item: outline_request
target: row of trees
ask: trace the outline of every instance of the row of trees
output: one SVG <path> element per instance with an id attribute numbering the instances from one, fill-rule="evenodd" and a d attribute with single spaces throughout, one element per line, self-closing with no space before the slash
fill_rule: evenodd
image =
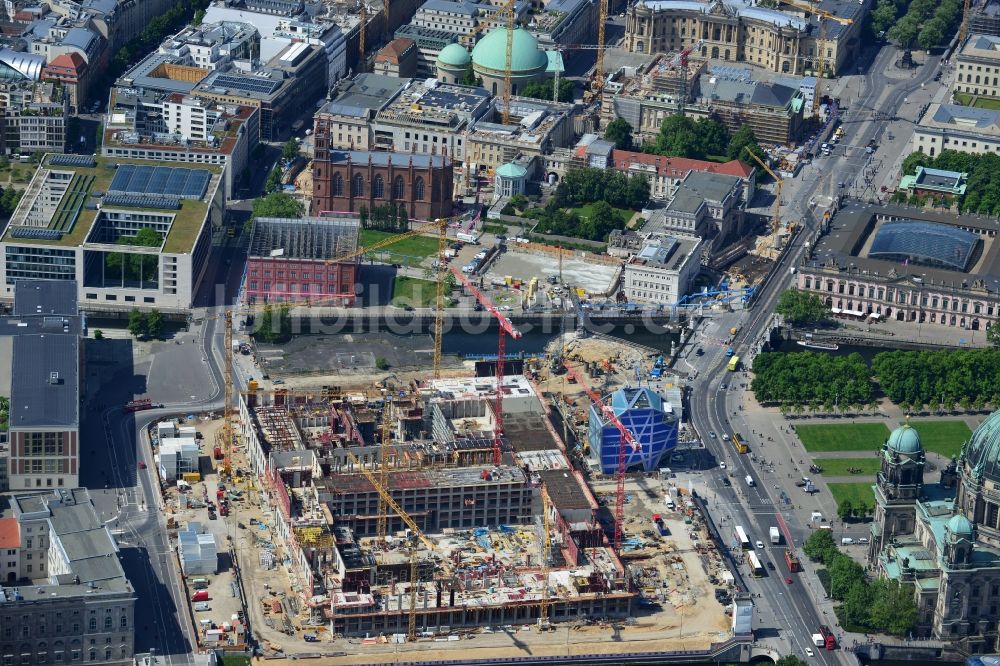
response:
<path id="1" fill-rule="evenodd" d="M 518 95 L 537 99 L 552 100 L 554 87 L 554 79 L 546 79 L 542 81 L 532 81 L 525 84 L 522 88 L 518 90 Z M 562 102 L 572 102 L 574 97 L 574 81 L 563 78 L 559 82 L 559 88 L 557 101 Z"/>
<path id="2" fill-rule="evenodd" d="M 137 338 L 146 338 L 159 339 L 162 335 L 164 323 L 162 314 L 156 309 L 151 310 L 148 314 L 140 311 L 135 308 L 130 312 L 127 327 L 130 334 Z"/>
<path id="3" fill-rule="evenodd" d="M 569 169 L 557 188 L 553 199 L 558 207 L 573 207 L 595 202 L 604 202 L 614 207 L 640 210 L 648 201 L 650 194 L 650 185 L 645 177 L 637 174 L 630 176 L 618 171 L 589 168 Z"/>
<path id="4" fill-rule="evenodd" d="M 829 312 L 821 297 L 812 293 L 792 288 L 784 291 L 780 296 L 775 308 L 776 312 L 784 317 L 786 321 L 794 325 L 801 325 L 816 324 L 827 319 Z"/>
<path id="5" fill-rule="evenodd" d="M 885 395 L 903 408 L 937 407 L 941 409 L 952 409 L 957 403 L 964 409 L 983 409 L 987 404 L 1000 405 L 1000 349 L 966 349 L 949 351 L 901 351 L 881 352 L 874 357 L 872 371 Z"/>
<path id="6" fill-rule="evenodd" d="M 748 125 L 741 126 L 735 133 L 731 134 L 725 124 L 713 118 L 701 118 L 697 120 L 682 114 L 673 114 L 664 119 L 655 141 L 641 145 L 642 152 L 667 156 L 697 159 L 749 159 L 744 152 L 748 148 L 764 160 L 765 154 L 758 144 L 752 128 Z M 624 119 L 617 119 L 608 124 L 605 130 L 605 139 L 614 142 L 617 148 L 630 150 L 636 148 L 632 134 L 633 128 Z"/>
<path id="7" fill-rule="evenodd" d="M 363 229 L 369 229 L 394 233 L 402 233 L 409 230 L 409 220 L 406 208 L 404 204 L 397 205 L 390 203 L 374 205 L 370 211 L 366 206 L 362 206 L 359 212 L 360 224 Z"/>
<path id="8" fill-rule="evenodd" d="M 873 30 L 886 31 L 889 38 L 896 41 L 905 49 L 912 48 L 914 44 L 928 50 L 942 43 L 947 35 L 951 34 L 959 23 L 962 7 L 962 0 L 912 0 L 908 3 L 904 0 L 880 0 L 872 15 Z"/>
<path id="9" fill-rule="evenodd" d="M 868 405 L 874 401 L 874 389 L 868 366 L 859 354 L 839 356 L 809 352 L 796 353 L 763 353 L 756 356 L 753 363 L 754 377 L 750 386 L 759 402 L 795 405 L 823 405 L 831 408 L 843 405 Z"/>
<path id="10" fill-rule="evenodd" d="M 912 629 L 918 618 L 912 585 L 902 585 L 898 581 L 881 578 L 868 580 L 861 565 L 838 549 L 833 539 L 832 530 L 816 530 L 804 543 L 803 550 L 812 560 L 821 562 L 826 566 L 829 577 L 830 596 L 842 603 L 838 610 L 838 615 L 843 626 L 860 628 L 873 632 L 904 636 Z"/>
<path id="11" fill-rule="evenodd" d="M 911 153 L 903 161 L 901 174 L 915 174 L 918 166 L 968 173 L 966 194 L 958 200 L 960 212 L 1000 215 L 1000 155 L 988 153 L 984 154 L 971 154 L 950 150 L 943 150 L 938 156 L 932 157 L 920 152 Z"/>

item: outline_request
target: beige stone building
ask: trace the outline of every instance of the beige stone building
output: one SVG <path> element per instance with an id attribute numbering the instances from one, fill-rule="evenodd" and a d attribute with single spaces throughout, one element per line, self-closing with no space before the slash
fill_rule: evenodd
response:
<path id="1" fill-rule="evenodd" d="M 859 43 L 860 20 L 865 6 L 837 2 L 827 10 L 838 15 L 850 13 L 854 23 L 846 26 L 828 19 L 821 31 L 817 18 L 798 13 L 764 8 L 737 0 L 641 0 L 630 6 L 627 17 L 625 47 L 632 52 L 649 54 L 674 52 L 696 46 L 694 55 L 715 60 L 750 63 L 777 72 L 799 75 L 811 74 L 818 66 L 818 57 L 822 54 L 825 69 L 834 75 L 839 74 Z"/>
<path id="2" fill-rule="evenodd" d="M 1000 97 L 1000 37 L 991 35 L 975 35 L 970 35 L 955 58 L 957 71 L 956 75 L 955 92 L 979 96 Z"/>

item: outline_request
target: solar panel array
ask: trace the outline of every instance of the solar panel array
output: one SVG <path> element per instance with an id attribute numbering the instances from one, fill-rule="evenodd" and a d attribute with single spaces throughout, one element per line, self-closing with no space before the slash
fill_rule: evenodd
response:
<path id="1" fill-rule="evenodd" d="M 176 210 L 181 207 L 179 200 L 170 198 L 162 198 L 144 197 L 128 195 L 107 195 L 102 202 L 106 205 L 139 208 L 147 208 Z"/>
<path id="2" fill-rule="evenodd" d="M 59 240 L 62 236 L 62 232 L 54 229 L 41 228 L 37 227 L 27 227 L 22 226 L 14 228 L 11 232 L 11 237 L 16 238 L 50 240 Z"/>
<path id="3" fill-rule="evenodd" d="M 281 82 L 268 79 L 244 76 L 236 76 L 224 74 L 213 79 L 212 86 L 246 92 L 250 92 L 262 94 L 271 94 L 280 87 Z"/>
<path id="4" fill-rule="evenodd" d="M 123 164 L 118 167 L 108 192 L 109 195 L 125 195 L 182 199 L 200 199 L 204 197 L 211 175 L 209 171 L 202 169 L 193 169 Z"/>
<path id="5" fill-rule="evenodd" d="M 57 154 L 50 157 L 49 164 L 55 166 L 94 167 L 97 165 L 96 159 L 90 155 Z"/>

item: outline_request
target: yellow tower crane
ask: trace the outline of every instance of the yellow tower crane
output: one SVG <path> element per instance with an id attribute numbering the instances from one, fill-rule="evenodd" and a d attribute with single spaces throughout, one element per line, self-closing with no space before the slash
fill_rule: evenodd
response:
<path id="1" fill-rule="evenodd" d="M 424 533 L 419 526 L 399 505 L 393 498 L 388 490 L 371 471 L 367 469 L 355 455 L 349 451 L 345 451 L 349 458 L 372 485 L 381 498 L 404 522 L 410 529 L 415 538 L 431 551 L 436 551 L 436 546 Z M 415 549 L 411 544 L 410 555 L 410 583 L 408 633 L 408 638 L 411 642 L 416 640 L 416 608 L 417 570 Z M 445 564 L 450 570 L 450 564 Z"/>
<path id="2" fill-rule="evenodd" d="M 359 49 L 358 71 L 362 72 L 366 71 L 367 67 L 366 50 L 366 31 L 367 17 L 366 0 L 360 0 Z"/>
<path id="3" fill-rule="evenodd" d="M 387 397 L 383 406 L 383 413 L 381 439 L 380 445 L 379 479 L 380 485 L 384 488 L 388 487 L 389 455 L 392 427 L 391 402 Z M 379 495 L 377 526 L 378 537 L 381 542 L 385 542 L 387 534 L 387 505 L 383 497 Z"/>
<path id="4" fill-rule="evenodd" d="M 780 227 L 780 210 L 783 180 L 763 160 L 750 150 L 750 146 L 745 146 L 745 152 L 767 172 L 777 182 L 776 192 L 776 196 L 773 216 L 772 233 L 777 233 Z"/>
<path id="5" fill-rule="evenodd" d="M 798 0 L 778 0 L 780 2 L 818 17 L 819 27 L 818 39 L 816 43 L 817 57 L 815 76 L 817 82 L 814 97 L 814 111 L 820 107 L 820 88 L 819 79 L 825 74 L 825 57 L 824 52 L 826 40 L 826 23 L 824 19 L 831 20 L 845 26 L 851 25 L 855 22 L 851 19 L 838 16 L 809 3 Z"/>
<path id="6" fill-rule="evenodd" d="M 538 625 L 540 630 L 546 630 L 551 627 L 549 621 L 550 607 L 549 579 L 551 551 L 551 531 L 549 513 L 551 504 L 549 498 L 546 485 L 543 483 L 540 488 L 540 494 L 542 502 L 543 529 L 544 533 L 541 548 L 541 562 L 542 592 Z"/>
<path id="7" fill-rule="evenodd" d="M 217 433 L 217 442 L 223 453 L 222 477 L 228 480 L 231 476 L 232 470 L 232 462 L 231 458 L 233 445 L 232 412 L 233 387 L 232 376 L 232 347 L 233 333 L 232 310 L 226 310 L 224 314 L 224 343 L 225 347 L 223 368 L 224 378 L 223 428 Z"/>
<path id="8" fill-rule="evenodd" d="M 604 83 L 604 73 L 603 69 L 605 52 L 605 34 L 608 10 L 608 0 L 600 0 L 599 5 L 597 53 L 594 76 L 594 85 L 593 89 L 596 94 L 602 90 Z"/>
<path id="9" fill-rule="evenodd" d="M 504 125 L 509 124 L 512 87 L 512 67 L 514 24 L 515 13 L 514 10 L 514 0 L 509 0 L 503 9 L 506 16 L 506 29 L 507 27 L 506 39 L 505 78 L 502 93 L 502 121 Z"/>

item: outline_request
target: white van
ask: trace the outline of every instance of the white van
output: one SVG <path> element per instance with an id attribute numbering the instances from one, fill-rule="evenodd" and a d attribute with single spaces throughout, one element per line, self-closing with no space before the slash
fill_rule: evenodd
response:
<path id="1" fill-rule="evenodd" d="M 845 537 L 841 539 L 841 544 L 846 546 L 847 545 L 853 545 L 854 543 L 854 538 Z"/>
<path id="2" fill-rule="evenodd" d="M 745 478 L 746 483 L 749 487 L 753 487 L 754 486 L 754 482 L 752 476 L 748 475 Z"/>
<path id="3" fill-rule="evenodd" d="M 210 603 L 205 601 L 201 601 L 203 602 L 198 602 L 194 603 L 193 609 L 197 612 L 203 612 L 211 610 Z"/>

